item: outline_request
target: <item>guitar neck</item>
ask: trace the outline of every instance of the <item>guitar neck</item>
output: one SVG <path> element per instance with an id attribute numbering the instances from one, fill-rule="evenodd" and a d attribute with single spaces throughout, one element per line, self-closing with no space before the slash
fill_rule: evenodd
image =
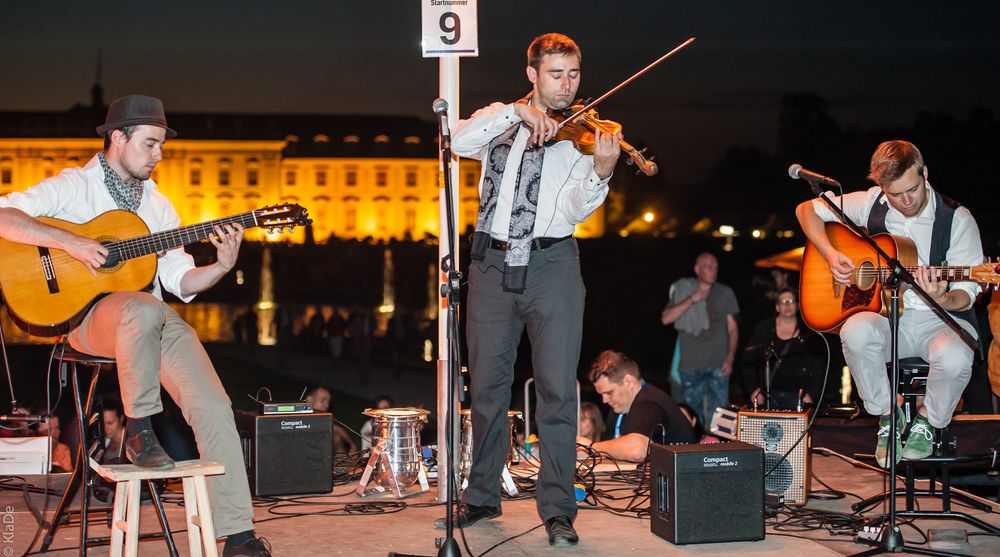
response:
<path id="1" fill-rule="evenodd" d="M 971 281 L 975 280 L 972 276 L 973 267 L 950 266 L 931 267 L 937 271 L 939 280 L 943 279 L 949 281 Z M 878 274 L 880 283 L 887 280 L 891 272 L 891 268 L 887 267 L 878 267 Z M 909 273 L 914 274 L 918 271 L 918 267 L 903 266 Z"/>
<path id="2" fill-rule="evenodd" d="M 257 219 L 254 211 L 249 211 L 241 214 L 222 218 L 206 222 L 119 241 L 107 246 L 109 250 L 117 250 L 122 260 L 132 259 L 202 241 L 214 233 L 214 227 L 228 224 L 239 223 L 246 229 L 257 226 Z"/>

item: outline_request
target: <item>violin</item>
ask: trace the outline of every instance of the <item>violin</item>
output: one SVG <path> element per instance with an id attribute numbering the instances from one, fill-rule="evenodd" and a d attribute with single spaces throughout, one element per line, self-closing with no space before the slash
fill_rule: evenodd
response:
<path id="1" fill-rule="evenodd" d="M 576 149 L 585 154 L 594 154 L 595 130 L 600 129 L 602 133 L 616 134 L 621 132 L 623 126 L 610 120 L 601 120 L 594 107 L 665 60 L 694 42 L 695 38 L 691 37 L 647 66 L 591 102 L 574 101 L 573 105 L 558 111 L 550 110 L 548 115 L 559 122 L 559 130 L 550 142 L 566 140 L 572 141 Z M 643 154 L 644 149 L 640 151 L 622 139 L 618 141 L 622 150 L 631 157 L 625 162 L 637 165 L 639 170 L 649 176 L 656 175 L 659 166 L 652 162 L 653 157 L 646 159 Z"/>
<path id="2" fill-rule="evenodd" d="M 561 123 L 559 129 L 549 143 L 561 141 L 571 141 L 576 149 L 583 154 L 593 155 L 594 151 L 596 130 L 600 129 L 602 133 L 617 134 L 622 131 L 622 124 L 609 120 L 601 120 L 599 115 L 594 109 L 584 110 L 585 106 L 583 102 L 577 101 L 572 105 L 561 110 L 548 110 L 548 116 Z M 639 150 L 623 139 L 619 139 L 619 144 L 622 150 L 631 157 L 625 163 L 636 165 L 639 171 L 648 176 L 654 176 L 658 171 L 658 165 L 652 161 L 653 157 L 646 158 L 643 153 L 645 149 Z"/>

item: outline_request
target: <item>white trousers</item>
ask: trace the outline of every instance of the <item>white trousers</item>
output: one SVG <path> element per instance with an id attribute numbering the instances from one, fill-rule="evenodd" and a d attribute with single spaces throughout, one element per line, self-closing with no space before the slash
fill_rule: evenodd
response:
<path id="1" fill-rule="evenodd" d="M 920 357 L 930 364 L 924 405 L 931 425 L 941 429 L 949 424 L 955 408 L 970 378 L 974 353 L 932 310 L 906 310 L 900 318 L 898 354 L 900 358 Z M 890 326 L 887 318 L 872 312 L 863 312 L 852 316 L 845 322 L 840 333 L 844 355 L 866 409 L 870 414 L 878 416 L 890 414 L 891 392 L 886 364 L 891 358 Z M 958 323 L 975 337 L 977 333 L 969 323 L 959 318 Z"/>

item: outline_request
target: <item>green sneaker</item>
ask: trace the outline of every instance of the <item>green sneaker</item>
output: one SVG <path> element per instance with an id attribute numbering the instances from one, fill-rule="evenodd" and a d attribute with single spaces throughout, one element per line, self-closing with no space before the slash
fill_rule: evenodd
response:
<path id="1" fill-rule="evenodd" d="M 909 460 L 919 460 L 927 457 L 931 455 L 933 451 L 933 441 L 935 428 L 929 423 L 927 419 L 918 414 L 911 424 L 902 454 L 902 458 Z"/>
<path id="2" fill-rule="evenodd" d="M 887 460 L 888 454 L 888 442 L 890 427 L 889 416 L 882 416 L 879 421 L 878 440 L 875 452 L 876 461 L 881 468 L 888 468 Z M 895 449 L 896 463 L 898 463 L 902 457 L 902 445 L 900 440 L 903 429 L 905 425 L 905 418 L 901 408 L 896 407 L 896 414 L 897 418 L 896 423 Z"/>

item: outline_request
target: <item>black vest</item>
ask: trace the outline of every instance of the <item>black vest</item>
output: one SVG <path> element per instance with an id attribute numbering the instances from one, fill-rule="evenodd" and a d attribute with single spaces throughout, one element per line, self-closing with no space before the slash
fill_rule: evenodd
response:
<path id="1" fill-rule="evenodd" d="M 936 206 L 931 237 L 931 245 L 928 261 L 930 266 L 938 266 L 947 265 L 947 252 L 950 247 L 953 219 L 956 211 L 962 204 L 932 189 L 935 198 Z M 868 216 L 867 223 L 867 228 L 870 234 L 887 233 L 885 221 L 889 206 L 887 202 L 883 200 L 885 193 L 880 191 Z M 955 317 L 967 321 L 978 331 L 978 323 L 974 312 L 972 308 L 964 311 L 958 312 L 948 312 Z"/>

